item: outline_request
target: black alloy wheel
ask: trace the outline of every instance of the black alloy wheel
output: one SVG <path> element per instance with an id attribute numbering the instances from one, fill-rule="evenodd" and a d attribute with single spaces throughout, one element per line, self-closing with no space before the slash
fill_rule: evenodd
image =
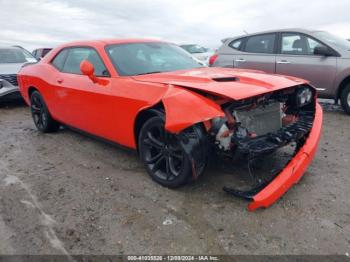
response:
<path id="1" fill-rule="evenodd" d="M 52 118 L 43 99 L 41 95 L 38 91 L 35 91 L 31 94 L 30 99 L 30 104 L 32 116 L 34 123 L 38 130 L 44 133 L 57 131 L 56 130 L 59 128 L 59 124 L 54 120 Z"/>
<path id="2" fill-rule="evenodd" d="M 178 187 L 185 183 L 190 176 L 192 171 L 191 166 L 191 162 L 188 155 L 184 151 L 177 136 L 165 131 L 163 118 L 159 116 L 155 116 L 146 121 L 140 132 L 139 139 L 139 150 L 140 156 L 149 174 L 155 181 L 164 186 L 172 188 Z"/>

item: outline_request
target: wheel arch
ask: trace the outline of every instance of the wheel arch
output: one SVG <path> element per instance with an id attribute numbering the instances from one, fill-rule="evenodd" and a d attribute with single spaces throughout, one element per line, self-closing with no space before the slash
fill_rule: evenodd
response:
<path id="1" fill-rule="evenodd" d="M 350 84 L 350 75 L 349 75 L 343 79 L 339 85 L 337 91 L 336 96 L 336 100 L 339 100 L 342 92 L 347 85 Z"/>
<path id="2" fill-rule="evenodd" d="M 171 132 L 177 137 L 185 155 L 187 155 L 190 162 L 190 171 L 192 175 L 193 179 L 197 179 L 204 171 L 207 164 L 209 150 L 209 146 L 208 139 L 205 126 L 204 126 L 203 122 L 195 122 L 192 126 L 185 129 L 181 131 L 181 134 Z M 139 154 L 142 155 L 142 146 L 138 144 L 139 137 L 141 132 L 142 128 L 147 121 L 153 117 L 157 116 L 164 119 L 165 122 L 167 112 L 162 102 L 160 102 L 154 106 L 143 110 L 138 114 L 135 123 L 134 134 L 136 142 L 136 149 Z"/>
<path id="3" fill-rule="evenodd" d="M 157 116 L 165 117 L 164 116 L 164 106 L 161 101 L 151 107 L 147 108 L 144 109 L 139 112 L 135 120 L 134 125 L 134 138 L 136 146 L 137 152 L 138 150 L 138 139 L 140 131 L 145 122 L 152 117 Z"/>
<path id="4" fill-rule="evenodd" d="M 22 93 L 22 95 L 27 105 L 30 105 L 30 99 L 31 95 L 34 91 L 38 91 L 39 92 L 38 90 L 39 89 L 34 86 L 27 86 L 29 87 L 25 90 L 26 91 Z"/>
<path id="5" fill-rule="evenodd" d="M 29 100 L 31 95 L 34 91 L 35 91 L 39 92 L 38 88 L 34 87 L 35 86 L 31 86 L 28 88 L 28 92 Z"/>
<path id="6" fill-rule="evenodd" d="M 43 94 L 44 93 L 41 93 L 39 89 L 35 86 L 31 85 L 32 86 L 29 86 L 27 91 L 28 99 L 28 105 L 30 106 L 31 103 L 30 102 L 31 97 L 32 93 L 36 91 L 41 95 L 45 102 L 47 109 L 51 115 L 52 118 L 56 121 L 54 116 L 53 115 L 53 114 L 47 102 L 48 101 L 44 99 Z"/>

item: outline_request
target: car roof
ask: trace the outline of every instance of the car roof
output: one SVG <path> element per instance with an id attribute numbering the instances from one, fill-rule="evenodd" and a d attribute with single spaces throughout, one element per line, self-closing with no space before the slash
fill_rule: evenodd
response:
<path id="1" fill-rule="evenodd" d="M 53 47 L 53 52 L 48 53 L 51 55 L 47 55 L 40 61 L 48 62 L 52 60 L 52 58 L 56 56 L 58 52 L 65 48 L 76 47 L 81 47 L 86 46 L 98 48 L 103 48 L 108 45 L 118 44 L 139 43 L 167 43 L 166 41 L 162 41 L 157 39 L 152 39 L 130 38 L 123 38 L 121 39 L 101 39 L 93 40 L 77 41 L 66 43 L 65 43 L 54 48 Z"/>
<path id="2" fill-rule="evenodd" d="M 0 45 L 0 49 L 20 49 L 22 48 L 18 46 L 6 45 Z"/>
<path id="3" fill-rule="evenodd" d="M 54 48 L 51 47 L 44 47 L 40 48 L 37 48 L 32 51 L 39 50 L 52 49 Z"/>
<path id="4" fill-rule="evenodd" d="M 93 46 L 100 45 L 104 46 L 107 45 L 116 44 L 135 43 L 155 42 L 160 42 L 158 43 L 165 42 L 157 39 L 141 39 L 137 38 L 133 39 L 131 38 L 127 38 L 125 39 L 104 39 L 92 40 L 80 41 L 76 41 L 68 43 L 61 45 L 62 46 L 68 47 L 70 46 L 89 45 Z"/>
<path id="5" fill-rule="evenodd" d="M 282 32 L 297 32 L 301 33 L 310 34 L 319 31 L 323 31 L 321 30 L 317 30 L 302 28 L 282 28 L 284 29 L 279 29 L 262 31 L 249 34 L 239 35 L 240 36 L 231 37 L 224 39 L 223 40 L 224 43 L 227 39 L 233 39 L 250 36 L 264 34 Z"/>

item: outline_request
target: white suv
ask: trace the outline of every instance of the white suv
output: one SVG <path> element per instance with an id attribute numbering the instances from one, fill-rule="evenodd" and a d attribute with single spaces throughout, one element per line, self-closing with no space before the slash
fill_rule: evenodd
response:
<path id="1" fill-rule="evenodd" d="M 19 90 L 17 80 L 17 74 L 23 64 L 37 62 L 37 60 L 26 50 L 20 47 L 16 46 L 0 46 L 0 100 L 6 99 L 13 96 L 19 96 Z"/>

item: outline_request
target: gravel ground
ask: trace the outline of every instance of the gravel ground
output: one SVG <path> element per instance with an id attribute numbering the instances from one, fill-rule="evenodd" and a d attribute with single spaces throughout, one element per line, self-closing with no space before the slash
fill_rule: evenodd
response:
<path id="1" fill-rule="evenodd" d="M 177 190 L 166 189 L 150 180 L 136 154 L 65 129 L 53 134 L 40 134 L 35 128 L 27 107 L 19 103 L 0 104 L 0 254 L 192 254 L 350 254 L 350 117 L 346 115 L 336 106 L 325 104 L 324 129 L 317 156 L 300 182 L 272 207 L 251 212 L 246 209 L 247 202 L 228 195 L 222 191 L 223 185 L 237 176 L 240 170 L 219 168 L 214 163 L 198 181 Z"/>

